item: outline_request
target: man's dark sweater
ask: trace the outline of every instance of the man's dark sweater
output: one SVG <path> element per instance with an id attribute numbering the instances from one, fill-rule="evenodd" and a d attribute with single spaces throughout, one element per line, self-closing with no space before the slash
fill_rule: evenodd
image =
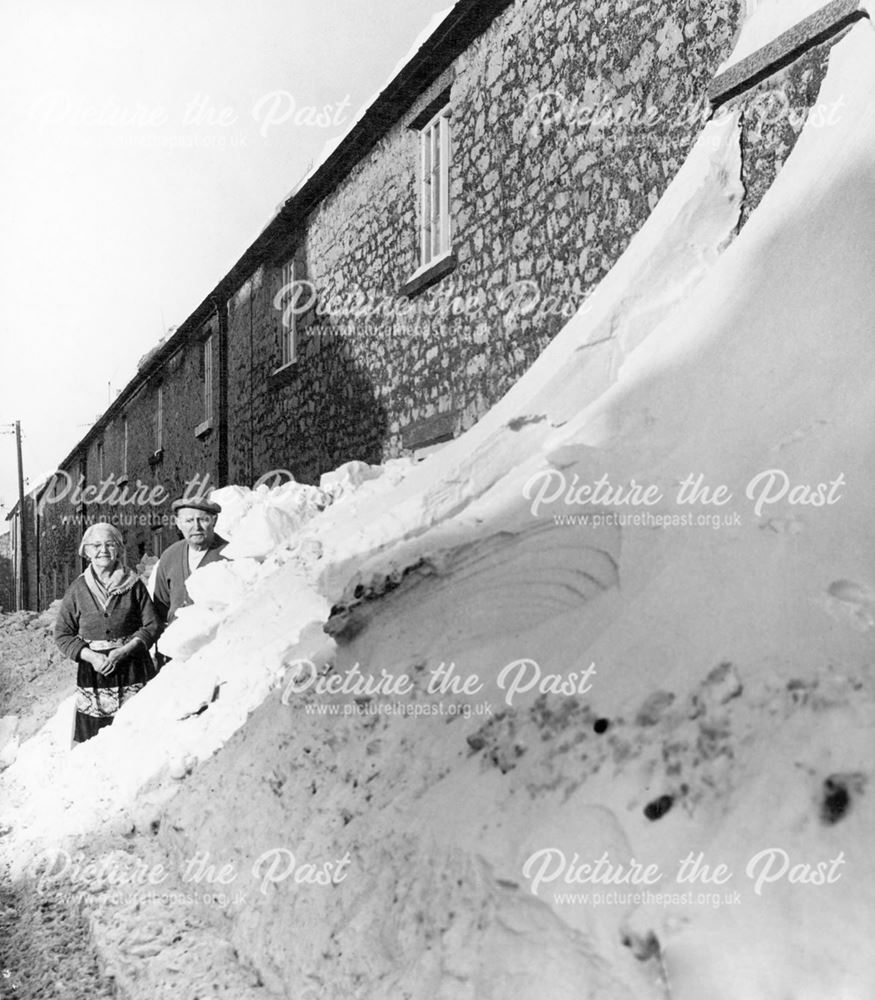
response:
<path id="1" fill-rule="evenodd" d="M 179 608 L 192 604 L 185 582 L 190 574 L 188 555 L 189 549 L 188 542 L 183 539 L 169 546 L 160 557 L 156 574 L 153 602 L 161 621 L 168 624 L 173 621 Z M 210 547 L 204 555 L 197 568 L 226 559 L 221 553 L 228 543 L 219 536 L 214 536 Z"/>

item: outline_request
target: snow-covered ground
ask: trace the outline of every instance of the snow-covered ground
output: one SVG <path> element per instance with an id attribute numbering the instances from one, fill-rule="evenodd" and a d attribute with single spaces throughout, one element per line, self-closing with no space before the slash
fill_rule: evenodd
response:
<path id="1" fill-rule="evenodd" d="M 875 29 L 865 20 L 833 49 L 820 101 L 842 100 L 843 115 L 828 127 L 807 127 L 771 190 L 736 237 L 741 200 L 738 122 L 730 115 L 710 124 L 654 214 L 601 286 L 514 389 L 473 429 L 422 463 L 346 469 L 321 485 L 258 494 L 229 488 L 225 497 L 237 559 L 194 574 L 195 607 L 162 640 L 178 658 L 121 712 L 116 724 L 70 755 L 65 748 L 68 705 L 3 774 L 3 853 L 22 871 L 53 845 L 126 834 L 131 853 L 165 865 L 165 885 L 224 886 L 224 898 L 193 909 L 245 967 L 253 995 L 435 1000 L 610 998 L 868 1000 L 874 985 L 875 877 L 866 834 L 873 826 L 875 562 L 871 501 L 875 486 Z M 193 904 L 135 899 L 94 911 L 95 936 L 131 997 L 194 996 L 184 950 Z M 147 910 L 154 933 L 134 929 Z"/>

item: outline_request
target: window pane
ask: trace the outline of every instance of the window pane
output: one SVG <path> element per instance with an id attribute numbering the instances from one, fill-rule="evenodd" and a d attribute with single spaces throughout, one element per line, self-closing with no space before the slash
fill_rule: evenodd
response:
<path id="1" fill-rule="evenodd" d="M 207 421 L 211 419 L 212 415 L 212 335 L 204 343 L 204 420 Z"/>
<path id="2" fill-rule="evenodd" d="M 295 274 L 294 257 L 283 265 L 281 273 L 282 291 L 280 325 L 280 365 L 286 365 L 295 360 L 295 318 L 294 314 L 295 296 Z"/>
<path id="3" fill-rule="evenodd" d="M 428 202 L 429 181 L 428 172 L 428 146 L 424 132 L 420 136 L 420 180 L 419 205 L 420 264 L 424 264 L 428 257 L 428 228 L 425 207 Z"/>
<path id="4" fill-rule="evenodd" d="M 434 203 L 433 244 L 433 253 L 436 257 L 441 252 L 441 236 L 440 217 L 442 164 L 440 136 L 440 122 L 438 121 L 434 127 L 435 158 Z"/>
<path id="5" fill-rule="evenodd" d="M 420 137 L 421 153 L 421 178 L 419 216 L 421 265 L 425 266 L 438 256 L 448 251 L 450 247 L 449 206 L 449 170 L 450 160 L 449 109 L 446 108 L 436 116 L 422 132 Z"/>
<path id="6" fill-rule="evenodd" d="M 423 153 L 423 160 L 422 165 L 424 178 L 428 178 L 431 172 L 432 166 L 430 134 L 430 130 L 424 133 L 422 145 Z"/>
<path id="7" fill-rule="evenodd" d="M 433 152 L 433 172 L 436 176 L 439 175 L 441 162 L 440 151 L 440 122 L 436 122 L 431 131 Z"/>
<path id="8" fill-rule="evenodd" d="M 450 123 L 449 114 L 444 114 L 440 120 L 440 139 L 442 155 L 441 160 L 443 167 L 440 178 L 439 228 L 440 232 L 440 252 L 447 252 L 450 248 L 449 190 L 450 140 Z"/>

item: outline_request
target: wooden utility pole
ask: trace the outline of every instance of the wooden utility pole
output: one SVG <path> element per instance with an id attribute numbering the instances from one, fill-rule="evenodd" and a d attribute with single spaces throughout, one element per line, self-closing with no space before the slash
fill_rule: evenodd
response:
<path id="1" fill-rule="evenodd" d="M 28 580 L 27 543 L 25 497 L 20 422 L 16 420 L 14 425 L 16 441 L 18 476 L 19 508 L 19 545 L 18 552 L 19 558 L 18 591 L 18 609 L 22 610 L 27 603 L 28 591 L 27 584 Z"/>

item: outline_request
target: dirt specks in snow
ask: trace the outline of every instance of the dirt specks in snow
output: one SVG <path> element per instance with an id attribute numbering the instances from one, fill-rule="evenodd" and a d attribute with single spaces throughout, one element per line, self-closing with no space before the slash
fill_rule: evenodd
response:
<path id="1" fill-rule="evenodd" d="M 700 689 L 691 696 L 691 718 L 697 718 L 710 711 L 715 711 L 734 699 L 740 697 L 743 692 L 743 685 L 733 664 L 729 661 L 723 661 L 709 672 Z"/>
<path id="2" fill-rule="evenodd" d="M 285 782 L 285 776 L 277 773 L 276 769 L 273 769 L 268 772 L 265 779 L 272 793 L 278 797 L 280 797 L 282 793 L 282 789 Z"/>
<path id="3" fill-rule="evenodd" d="M 644 809 L 644 815 L 651 821 L 655 821 L 660 819 L 669 812 L 674 803 L 674 798 L 672 795 L 664 794 L 653 800 L 646 805 Z"/>
<path id="4" fill-rule="evenodd" d="M 824 797 L 821 809 L 821 820 L 828 825 L 834 824 L 843 818 L 849 809 L 851 802 L 851 798 L 847 788 L 843 783 L 832 778 L 827 778 L 824 784 Z"/>
<path id="5" fill-rule="evenodd" d="M 862 793 L 865 783 L 865 776 L 857 772 L 850 774 L 835 774 L 826 778 L 823 784 L 823 796 L 821 804 L 820 815 L 822 822 L 828 825 L 833 825 L 843 819 L 850 810 L 853 800 L 852 791 L 855 795 Z"/>
<path id="6" fill-rule="evenodd" d="M 653 726 L 659 723 L 666 712 L 675 701 L 675 695 L 671 692 L 659 690 L 652 693 L 645 701 L 638 712 L 635 721 L 638 726 Z"/>
<path id="7" fill-rule="evenodd" d="M 474 752 L 478 752 L 486 746 L 487 739 L 482 730 L 470 735 L 466 738 L 466 740 L 469 746 Z"/>
<path id="8" fill-rule="evenodd" d="M 507 427 L 513 431 L 520 431 L 524 426 L 543 422 L 546 418 L 544 414 L 530 415 L 516 417 L 507 422 Z"/>
<path id="9" fill-rule="evenodd" d="M 856 630 L 862 632 L 870 631 L 875 625 L 875 594 L 869 587 L 846 579 L 831 582 L 826 592 L 825 609 L 830 616 L 837 620 L 843 620 Z"/>
<path id="10" fill-rule="evenodd" d="M 531 705 L 527 719 L 517 718 L 517 737 L 533 724 L 542 742 L 548 745 L 526 773 L 527 787 L 533 795 L 553 787 L 554 775 L 564 770 L 559 760 L 571 753 L 582 762 L 579 778 L 564 787 L 567 795 L 594 774 L 610 767 L 617 775 L 638 761 L 649 786 L 661 786 L 661 796 L 648 805 L 648 818 L 659 819 L 670 805 L 681 805 L 690 815 L 703 800 L 722 796 L 731 783 L 734 748 L 745 733 L 739 731 L 734 707 L 742 703 L 743 685 L 735 666 L 726 659 L 709 671 L 699 684 L 685 696 L 668 690 L 655 690 L 646 698 L 631 720 L 598 715 L 582 700 L 544 695 Z M 496 731 L 485 727 L 480 733 L 481 749 L 489 744 Z"/>
<path id="11" fill-rule="evenodd" d="M 798 706 L 807 704 L 812 694 L 816 689 L 816 683 L 807 682 L 801 679 L 795 678 L 788 681 L 786 685 L 786 691 L 793 705 Z"/>
<path id="12" fill-rule="evenodd" d="M 780 534 L 797 535 L 803 532 L 805 526 L 803 520 L 797 516 L 792 515 L 785 518 L 770 518 L 762 522 L 759 526 L 759 530 Z"/>
<path id="13" fill-rule="evenodd" d="M 476 753 L 486 750 L 485 756 L 487 760 L 504 774 L 514 769 L 518 761 L 525 753 L 527 748 L 517 735 L 518 724 L 515 712 L 499 712 L 476 732 L 467 737 L 468 746 Z"/>
<path id="14" fill-rule="evenodd" d="M 636 959 L 643 962 L 655 957 L 659 957 L 661 952 L 660 944 L 656 935 L 651 931 L 645 935 L 631 934 L 626 934 L 622 939 L 623 945 L 631 949 Z"/>
<path id="15" fill-rule="evenodd" d="M 397 589 L 414 574 L 418 576 L 429 576 L 437 570 L 424 558 L 411 565 L 395 568 L 388 573 L 381 573 L 366 581 L 359 580 L 348 585 L 340 601 L 332 607 L 323 631 L 339 641 L 348 643 L 367 626 L 369 620 L 366 605 Z"/>

